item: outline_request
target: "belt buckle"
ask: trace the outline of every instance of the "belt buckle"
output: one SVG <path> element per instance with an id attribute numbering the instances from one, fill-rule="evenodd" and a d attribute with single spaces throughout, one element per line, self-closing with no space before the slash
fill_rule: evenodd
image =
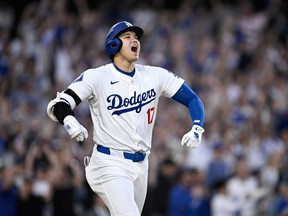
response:
<path id="1" fill-rule="evenodd" d="M 146 153 L 141 151 L 140 152 L 136 152 L 135 151 L 134 156 L 132 160 L 134 162 L 136 162 L 143 161 L 146 155 Z"/>

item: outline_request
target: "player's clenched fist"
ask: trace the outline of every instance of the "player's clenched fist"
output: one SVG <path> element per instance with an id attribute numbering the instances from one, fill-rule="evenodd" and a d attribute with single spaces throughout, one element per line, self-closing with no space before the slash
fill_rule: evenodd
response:
<path id="1" fill-rule="evenodd" d="M 68 133 L 72 139 L 78 142 L 82 142 L 88 138 L 88 133 L 86 129 L 78 122 L 74 116 L 70 115 L 68 115 L 68 116 L 64 118 L 64 126 Z"/>
<path id="2" fill-rule="evenodd" d="M 192 148 L 197 148 L 200 143 L 202 138 L 202 134 L 205 130 L 200 126 L 196 125 L 193 125 L 192 129 L 187 133 L 183 136 L 181 143 L 183 145 L 185 145 Z"/>

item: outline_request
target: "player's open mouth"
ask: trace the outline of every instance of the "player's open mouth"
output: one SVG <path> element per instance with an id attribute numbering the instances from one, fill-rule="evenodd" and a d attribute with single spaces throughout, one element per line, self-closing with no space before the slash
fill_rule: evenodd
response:
<path id="1" fill-rule="evenodd" d="M 137 46 L 132 46 L 131 49 L 131 51 L 137 53 L 137 48 L 138 50 Z"/>

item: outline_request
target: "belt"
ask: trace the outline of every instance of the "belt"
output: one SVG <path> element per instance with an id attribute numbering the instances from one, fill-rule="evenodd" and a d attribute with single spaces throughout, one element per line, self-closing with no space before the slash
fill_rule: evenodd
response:
<path id="1" fill-rule="evenodd" d="M 146 153 L 144 152 L 134 152 L 136 153 L 123 152 L 123 155 L 125 159 L 128 159 L 133 161 L 134 162 L 140 162 L 144 160 L 146 155 Z M 109 148 L 99 145 L 97 145 L 97 150 L 102 153 L 109 155 L 111 154 L 111 150 Z"/>

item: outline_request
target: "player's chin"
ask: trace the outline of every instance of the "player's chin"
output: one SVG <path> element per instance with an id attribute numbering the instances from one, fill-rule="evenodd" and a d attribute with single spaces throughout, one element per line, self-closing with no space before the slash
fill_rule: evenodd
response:
<path id="1" fill-rule="evenodd" d="M 131 61 L 133 61 L 133 62 L 138 60 L 139 58 L 139 54 L 133 54 L 131 57 Z"/>

